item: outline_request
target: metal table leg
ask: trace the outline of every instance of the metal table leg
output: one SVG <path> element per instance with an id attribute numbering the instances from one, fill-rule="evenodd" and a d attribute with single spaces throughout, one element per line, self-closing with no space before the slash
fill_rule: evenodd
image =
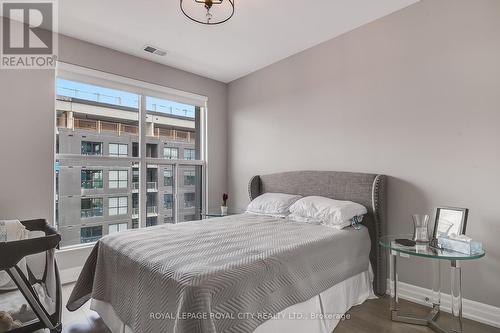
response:
<path id="1" fill-rule="evenodd" d="M 397 282 L 398 284 L 397 262 L 398 252 L 390 250 L 390 274 L 391 290 L 390 288 L 391 296 L 391 319 L 394 321 L 407 323 L 411 324 L 422 325 L 428 326 L 428 318 L 418 318 L 407 316 L 400 315 L 398 312 L 399 305 L 398 290 Z"/>
<path id="2" fill-rule="evenodd" d="M 462 306 L 461 283 L 461 271 L 460 262 L 452 259 L 451 264 L 451 281 L 452 315 L 454 319 L 455 325 L 456 327 L 452 330 L 455 332 L 462 333 Z"/>
<path id="3" fill-rule="evenodd" d="M 391 250 L 389 259 L 390 269 L 390 293 L 391 299 L 390 308 L 392 321 L 402 322 L 412 324 L 428 326 L 435 331 L 439 333 L 462 333 L 462 309 L 461 286 L 461 271 L 459 261 L 451 260 L 451 276 L 452 314 L 455 319 L 456 327 L 451 330 L 447 330 L 439 326 L 436 321 L 440 314 L 441 292 L 440 288 L 441 284 L 440 264 L 440 260 L 433 260 L 433 284 L 432 289 L 433 293 L 432 298 L 432 308 L 428 315 L 424 318 L 419 318 L 401 315 L 398 313 L 399 307 L 398 289 L 397 282 L 398 284 L 397 261 L 398 253 Z"/>
<path id="4" fill-rule="evenodd" d="M 397 281 L 398 277 L 397 272 L 397 256 L 398 256 L 397 252 L 390 250 L 389 262 L 390 274 L 390 293 L 391 299 L 390 306 L 391 314 L 391 318 L 397 317 L 398 306 L 397 289 Z"/>

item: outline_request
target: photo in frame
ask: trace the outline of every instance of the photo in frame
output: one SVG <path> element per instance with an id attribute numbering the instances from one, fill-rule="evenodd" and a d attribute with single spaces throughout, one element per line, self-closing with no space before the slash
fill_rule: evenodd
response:
<path id="1" fill-rule="evenodd" d="M 433 240 L 444 236 L 449 236 L 453 234 L 458 235 L 465 234 L 469 210 L 467 208 L 445 207 L 438 207 L 436 212 L 436 216 L 433 234 Z"/>

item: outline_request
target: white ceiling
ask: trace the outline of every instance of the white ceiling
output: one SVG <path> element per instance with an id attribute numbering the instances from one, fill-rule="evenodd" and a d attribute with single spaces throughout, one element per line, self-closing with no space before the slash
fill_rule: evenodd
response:
<path id="1" fill-rule="evenodd" d="M 410 5 L 420 0 L 239 0 L 235 0 L 235 16 L 229 21 L 219 26 L 207 26 L 195 23 L 186 18 L 179 9 L 179 0 L 59 0 L 59 31 L 64 34 L 110 48 L 221 81 L 229 82 L 268 65 Z M 141 48 L 146 44 L 151 44 L 169 52 L 164 58 L 146 53 Z"/>

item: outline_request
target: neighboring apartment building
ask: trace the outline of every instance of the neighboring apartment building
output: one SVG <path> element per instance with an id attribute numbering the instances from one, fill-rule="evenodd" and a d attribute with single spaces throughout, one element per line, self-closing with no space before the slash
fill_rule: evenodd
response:
<path id="1" fill-rule="evenodd" d="M 94 242 L 104 235 L 115 232 L 139 227 L 139 163 L 132 158 L 139 156 L 139 139 L 138 110 L 130 107 L 58 95 L 56 103 L 57 121 L 57 138 L 56 149 L 58 156 L 67 156 L 56 163 L 56 222 L 62 237 L 63 246 Z M 146 157 L 179 160 L 193 160 L 199 158 L 196 127 L 196 118 L 192 116 L 183 116 L 147 110 Z M 147 163 L 147 217 L 141 226 L 151 226 L 175 222 L 175 174 L 173 165 L 162 163 Z M 200 219 L 201 207 L 201 169 L 195 166 L 180 166 L 178 172 L 179 178 L 177 196 L 178 203 L 177 222 Z"/>

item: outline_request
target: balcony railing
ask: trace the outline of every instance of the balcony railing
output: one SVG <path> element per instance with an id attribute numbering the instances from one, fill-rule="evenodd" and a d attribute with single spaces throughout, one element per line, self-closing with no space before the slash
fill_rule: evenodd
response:
<path id="1" fill-rule="evenodd" d="M 138 126 L 120 123 L 89 119 L 71 118 L 67 118 L 64 116 L 58 116 L 57 119 L 57 126 L 60 128 L 78 129 L 83 130 L 98 132 L 98 133 L 105 132 L 111 132 L 116 134 L 121 135 L 127 134 L 137 136 L 139 132 Z"/>
<path id="2" fill-rule="evenodd" d="M 57 116 L 56 121 L 56 123 L 58 128 L 63 128 L 68 127 L 66 121 L 67 118 L 64 116 Z"/>
<path id="3" fill-rule="evenodd" d="M 114 105 L 130 107 L 137 107 L 138 103 L 138 100 L 133 98 L 124 98 L 120 96 L 116 96 L 94 92 L 95 91 L 88 91 L 60 86 L 58 88 L 59 92 L 62 96 L 75 98 L 92 101 L 100 103 L 110 104 Z"/>
<path id="4" fill-rule="evenodd" d="M 132 191 L 139 191 L 139 182 L 133 182 L 132 185 Z"/>
<path id="5" fill-rule="evenodd" d="M 156 191 L 158 190 L 157 183 L 155 182 L 147 182 L 147 191 L 152 192 Z"/>
<path id="6" fill-rule="evenodd" d="M 102 189 L 103 187 L 103 180 L 88 180 L 86 181 L 81 181 L 81 188 L 84 189 Z"/>
<path id="7" fill-rule="evenodd" d="M 81 209 L 81 218 L 85 218 L 102 217 L 103 215 L 103 211 L 102 207 L 97 207 L 95 208 L 85 209 Z"/>
<path id="8" fill-rule="evenodd" d="M 132 210 L 132 218 L 137 218 L 139 215 L 139 208 L 137 207 L 133 207 Z"/>
<path id="9" fill-rule="evenodd" d="M 80 243 L 88 243 L 97 242 L 101 237 L 102 239 L 102 235 L 98 235 L 100 236 L 83 237 L 80 238 Z"/>
<path id="10" fill-rule="evenodd" d="M 152 104 L 148 105 L 147 111 L 157 112 L 170 114 L 182 116 L 187 117 L 194 118 L 194 116 L 193 111 L 184 109 L 176 108 L 155 103 L 150 103 Z"/>
<path id="11" fill-rule="evenodd" d="M 195 133 L 191 132 L 178 130 L 170 129 L 155 127 L 154 130 L 154 137 L 159 138 L 166 138 L 167 140 L 184 142 L 193 143 L 195 142 Z"/>
<path id="12" fill-rule="evenodd" d="M 185 201 L 184 203 L 184 207 L 187 208 L 194 208 L 195 206 L 195 201 Z"/>
<path id="13" fill-rule="evenodd" d="M 120 106 L 127 107 L 137 108 L 139 101 L 137 98 L 116 96 L 78 89 L 60 86 L 58 88 L 58 92 L 61 96 L 91 101 L 95 102 Z M 157 112 L 181 116 L 194 118 L 194 111 L 182 108 L 174 107 L 170 105 L 165 105 L 158 103 L 147 103 L 147 111 Z"/>
<path id="14" fill-rule="evenodd" d="M 157 216 L 158 214 L 158 207 L 156 206 L 147 206 L 147 216 Z M 132 218 L 138 218 L 140 212 L 138 207 L 133 207 L 132 210 Z"/>
<path id="15" fill-rule="evenodd" d="M 147 209 L 147 215 L 157 215 L 158 213 L 158 211 L 157 206 L 148 206 Z"/>
<path id="16" fill-rule="evenodd" d="M 73 118 L 68 118 L 65 116 L 57 116 L 57 128 L 64 128 L 84 130 L 91 131 L 99 133 L 104 132 L 108 132 L 115 133 L 119 135 L 130 135 L 137 136 L 139 133 L 139 127 L 134 125 L 125 124 L 117 122 L 111 122 L 91 119 Z M 155 127 L 154 130 L 153 137 L 166 139 L 170 141 L 177 141 L 182 142 L 195 143 L 196 135 L 194 132 L 163 128 Z"/>

